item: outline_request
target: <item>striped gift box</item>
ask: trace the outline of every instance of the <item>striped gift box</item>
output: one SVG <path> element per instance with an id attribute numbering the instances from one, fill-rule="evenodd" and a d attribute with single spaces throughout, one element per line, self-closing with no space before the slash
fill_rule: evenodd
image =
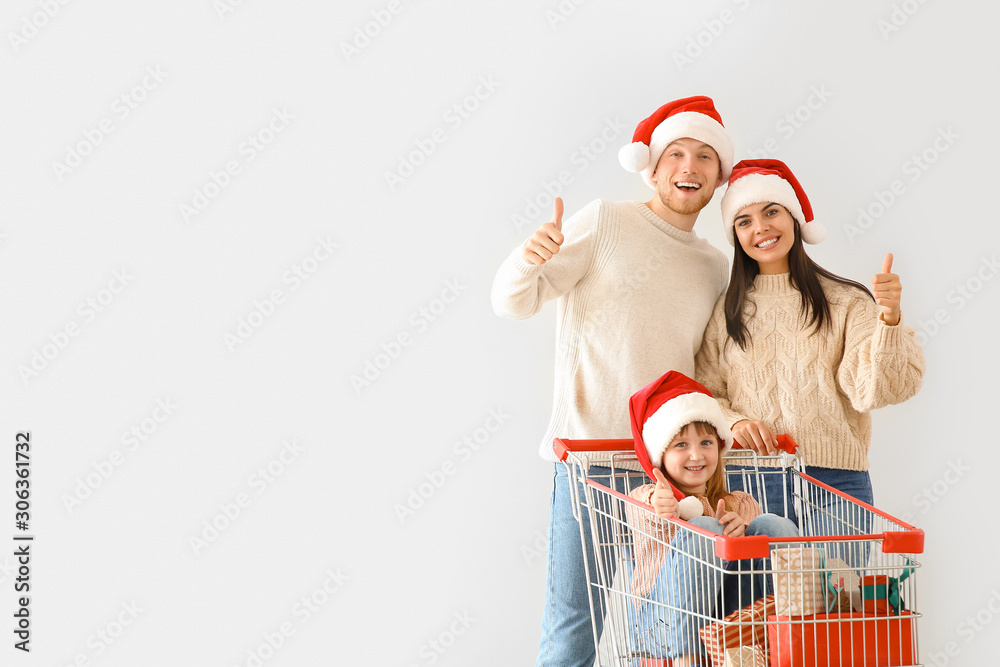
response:
<path id="1" fill-rule="evenodd" d="M 767 636 L 766 625 L 767 617 L 775 614 L 775 602 L 772 594 L 751 605 L 732 613 L 721 621 L 701 627 L 699 633 L 713 664 L 720 667 L 724 665 L 726 649 L 758 646 L 762 648 L 767 647 Z"/>
<path id="2" fill-rule="evenodd" d="M 764 651 L 760 646 L 754 646 L 752 647 L 745 646 L 737 648 L 731 648 L 726 650 L 724 667 L 767 667 L 767 663 Z"/>

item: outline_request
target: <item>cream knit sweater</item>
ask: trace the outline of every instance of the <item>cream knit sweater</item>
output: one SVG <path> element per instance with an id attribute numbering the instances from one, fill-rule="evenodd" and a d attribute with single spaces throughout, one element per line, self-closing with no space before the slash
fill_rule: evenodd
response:
<path id="1" fill-rule="evenodd" d="M 872 423 L 869 411 L 889 404 L 897 404 L 917 394 L 925 369 L 924 358 L 913 330 L 905 325 L 887 326 L 880 318 L 880 308 L 860 289 L 820 278 L 830 307 L 831 318 L 818 333 L 807 321 L 799 292 L 793 288 L 788 274 L 757 276 L 745 310 L 750 337 L 746 352 L 728 338 L 722 297 L 716 305 L 697 359 L 696 378 L 715 395 L 731 425 L 742 419 L 762 420 L 775 434 L 787 433 L 800 445 L 799 454 L 806 465 L 861 471 L 867 470 Z"/>
<path id="2" fill-rule="evenodd" d="M 670 369 L 692 375 L 693 363 L 714 304 L 727 285 L 728 263 L 723 253 L 693 232 L 679 230 L 657 216 L 644 203 L 632 201 L 616 202 L 596 200 L 562 223 L 565 240 L 558 253 L 541 267 L 529 264 L 521 258 L 522 246 L 516 247 L 499 269 L 493 285 L 492 302 L 497 315 L 521 320 L 539 312 L 546 301 L 557 299 L 557 323 L 553 409 L 550 422 L 539 448 L 541 457 L 555 462 L 552 444 L 555 437 L 579 439 L 629 438 L 628 401 L 631 395 Z"/>

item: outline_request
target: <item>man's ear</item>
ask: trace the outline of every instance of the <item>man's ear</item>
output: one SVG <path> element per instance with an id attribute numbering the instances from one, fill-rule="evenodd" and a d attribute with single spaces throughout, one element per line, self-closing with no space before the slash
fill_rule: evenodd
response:
<path id="1" fill-rule="evenodd" d="M 719 173 L 717 179 L 716 188 L 720 187 L 723 181 L 723 174 L 721 168 L 721 164 L 720 167 Z"/>

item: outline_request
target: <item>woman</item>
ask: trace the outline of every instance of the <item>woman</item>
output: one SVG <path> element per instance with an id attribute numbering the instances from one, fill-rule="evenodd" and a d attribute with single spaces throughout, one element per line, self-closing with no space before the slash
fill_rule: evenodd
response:
<path id="1" fill-rule="evenodd" d="M 874 295 L 860 284 L 835 275 L 818 266 L 805 252 L 802 244 L 820 242 L 824 234 L 798 181 L 785 164 L 777 160 L 746 160 L 735 166 L 722 202 L 724 228 L 735 251 L 728 291 L 717 303 L 697 357 L 696 377 L 718 399 L 738 445 L 765 455 L 776 451 L 776 434 L 788 433 L 797 443 L 808 474 L 869 504 L 873 499 L 867 455 L 871 437 L 870 410 L 906 400 L 918 392 L 924 373 L 924 358 L 913 330 L 900 323 L 900 281 L 891 271 L 892 255 L 888 255 L 873 282 Z M 767 474 L 765 510 L 797 520 L 793 508 L 783 501 L 791 495 L 776 476 Z M 867 531 L 867 527 L 844 515 L 842 508 L 834 512 L 842 521 L 831 519 L 807 532 L 814 534 L 854 534 Z M 829 516 L 830 512 L 809 512 L 814 516 Z"/>

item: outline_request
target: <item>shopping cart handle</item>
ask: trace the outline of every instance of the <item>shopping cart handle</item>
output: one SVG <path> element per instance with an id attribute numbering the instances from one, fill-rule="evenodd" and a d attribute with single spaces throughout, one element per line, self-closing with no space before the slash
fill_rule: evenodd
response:
<path id="1" fill-rule="evenodd" d="M 556 438 L 553 442 L 553 449 L 559 461 L 565 461 L 570 452 L 612 452 L 633 450 L 635 445 L 633 439 L 570 439 Z M 790 436 L 786 434 L 777 435 L 778 447 L 792 455 L 796 452 L 798 446 Z M 741 449 L 740 445 L 734 442 L 734 448 Z"/>
<path id="2" fill-rule="evenodd" d="M 796 442 L 787 434 L 781 434 L 776 436 L 778 448 L 785 451 L 790 454 L 795 454 L 798 446 Z M 734 449 L 740 449 L 745 450 L 740 443 L 734 441 L 733 446 Z"/>
<path id="3" fill-rule="evenodd" d="M 614 452 L 634 449 L 634 441 L 630 439 L 580 439 L 576 440 L 556 438 L 553 443 L 553 449 L 558 460 L 564 462 L 570 452 Z"/>
<path id="4" fill-rule="evenodd" d="M 714 538 L 715 555 L 723 560 L 730 561 L 741 560 L 749 558 L 763 558 L 769 556 L 769 539 L 767 535 L 753 536 L 742 536 L 736 537 L 719 535 Z"/>
<path id="5" fill-rule="evenodd" d="M 790 454 L 795 454 L 798 446 L 796 442 L 787 434 L 779 434 L 777 438 L 778 447 Z"/>

